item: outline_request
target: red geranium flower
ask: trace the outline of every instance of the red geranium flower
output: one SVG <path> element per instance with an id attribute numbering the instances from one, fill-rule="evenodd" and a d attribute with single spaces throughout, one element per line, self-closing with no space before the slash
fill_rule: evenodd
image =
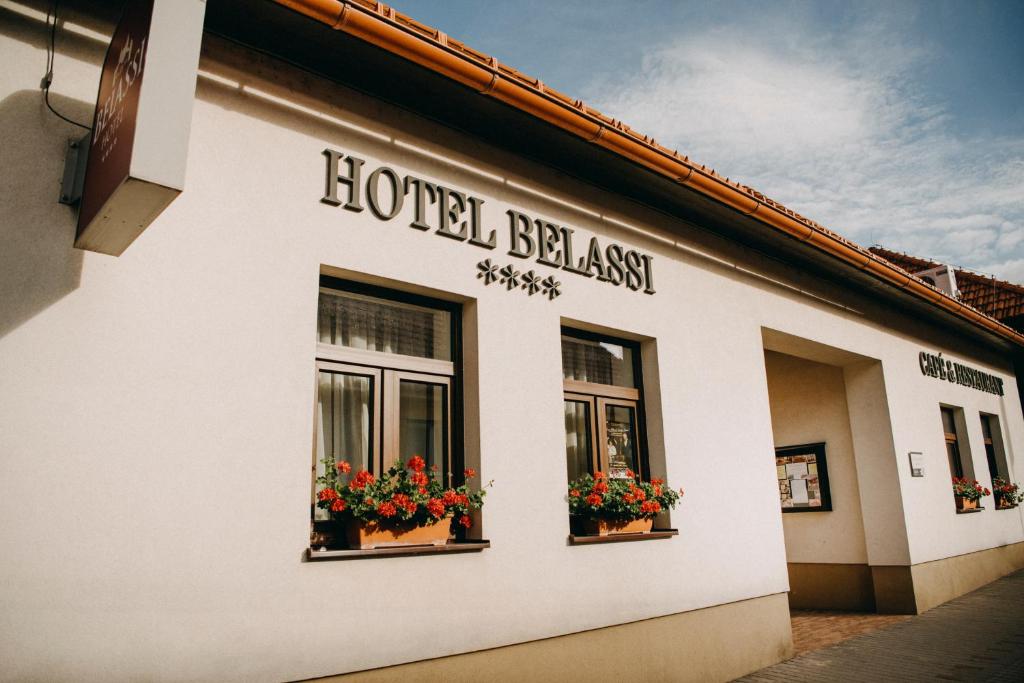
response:
<path id="1" fill-rule="evenodd" d="M 597 480 L 601 480 L 605 478 L 605 474 L 603 472 L 597 471 L 594 475 L 594 479 Z"/>
<path id="2" fill-rule="evenodd" d="M 631 469 L 627 469 L 625 474 L 627 478 L 632 479 L 636 478 L 637 476 Z"/>
<path id="3" fill-rule="evenodd" d="M 468 515 L 462 515 L 459 520 L 459 524 L 468 529 L 472 526 L 472 518 Z"/>
<path id="4" fill-rule="evenodd" d="M 426 503 L 426 508 L 429 514 L 435 517 L 439 518 L 443 516 L 445 512 L 445 507 L 442 501 L 436 498 L 432 498 Z"/>
<path id="5" fill-rule="evenodd" d="M 382 517 L 389 518 L 394 516 L 397 514 L 397 510 L 394 504 L 390 502 L 384 502 L 377 507 L 377 511 Z"/>
<path id="6" fill-rule="evenodd" d="M 458 494 L 453 490 L 449 489 L 449 490 L 444 491 L 442 498 L 443 503 L 447 506 L 451 506 L 455 505 L 458 501 Z"/>
<path id="7" fill-rule="evenodd" d="M 464 474 L 465 478 L 472 478 L 476 476 L 476 470 L 472 468 L 467 468 L 464 470 Z"/>
<path id="8" fill-rule="evenodd" d="M 347 506 L 345 500 L 341 498 L 335 498 L 332 503 L 330 509 L 335 512 L 341 512 L 345 510 Z"/>
<path id="9" fill-rule="evenodd" d="M 607 493 L 608 489 L 608 484 L 603 481 L 597 481 L 593 487 L 593 492 L 601 494 Z"/>
<path id="10" fill-rule="evenodd" d="M 570 489 L 569 495 L 572 497 L 578 497 L 581 495 L 580 491 L 576 489 L 572 489 L 571 491 Z"/>
<path id="11" fill-rule="evenodd" d="M 653 485 L 660 485 L 664 483 L 664 480 L 663 480 L 659 478 L 654 478 L 649 482 Z"/>
<path id="12" fill-rule="evenodd" d="M 429 483 L 429 479 L 427 475 L 423 472 L 416 472 L 409 477 L 409 481 L 414 485 L 420 487 L 425 487 Z"/>
<path id="13" fill-rule="evenodd" d="M 365 470 L 360 470 L 355 476 L 350 485 L 351 488 L 358 490 L 364 489 L 366 485 L 374 483 L 375 480 L 372 474 Z"/>
<path id="14" fill-rule="evenodd" d="M 623 501 L 628 504 L 632 504 L 635 500 L 634 496 L 630 494 L 625 494 L 623 497 Z"/>
<path id="15" fill-rule="evenodd" d="M 336 467 L 339 472 L 347 474 L 351 472 L 351 465 L 346 461 L 341 461 L 336 463 Z"/>
<path id="16" fill-rule="evenodd" d="M 661 508 L 660 504 L 656 501 L 647 501 L 641 504 L 641 512 L 646 514 L 659 512 Z"/>
<path id="17" fill-rule="evenodd" d="M 392 501 L 395 506 L 403 508 L 408 508 L 411 502 L 410 497 L 405 494 L 397 493 L 392 496 Z"/>
<path id="18" fill-rule="evenodd" d="M 603 500 L 601 496 L 595 493 L 591 493 L 585 499 L 587 503 L 592 506 L 597 506 L 601 504 Z"/>
<path id="19" fill-rule="evenodd" d="M 327 501 L 336 499 L 338 496 L 337 492 L 332 488 L 325 488 L 318 492 L 318 499 L 321 501 Z"/>
<path id="20" fill-rule="evenodd" d="M 420 455 L 415 455 L 407 462 L 407 467 L 417 472 L 422 472 L 426 466 L 424 459 Z"/>
<path id="21" fill-rule="evenodd" d="M 655 485 L 653 487 L 654 493 L 657 497 L 662 495 L 662 489 L 660 485 Z"/>

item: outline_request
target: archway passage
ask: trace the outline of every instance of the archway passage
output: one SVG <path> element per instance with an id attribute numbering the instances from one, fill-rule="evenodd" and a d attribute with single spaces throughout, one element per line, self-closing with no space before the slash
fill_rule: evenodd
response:
<path id="1" fill-rule="evenodd" d="M 880 495 L 887 501 L 899 500 L 899 490 L 889 490 L 894 484 L 891 431 L 880 362 L 874 359 L 779 332 L 764 329 L 765 365 L 775 451 L 774 466 L 778 483 L 790 588 L 790 607 L 795 610 L 839 610 L 863 612 L 903 612 L 891 607 L 873 567 L 872 554 L 881 539 L 906 539 L 901 509 L 877 510 Z"/>

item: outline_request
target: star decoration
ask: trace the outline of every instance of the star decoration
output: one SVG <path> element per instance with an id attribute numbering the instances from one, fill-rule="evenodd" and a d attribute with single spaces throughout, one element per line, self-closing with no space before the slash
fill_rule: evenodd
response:
<path id="1" fill-rule="evenodd" d="M 478 272 L 477 277 L 483 279 L 485 287 L 498 279 L 498 266 L 493 264 L 489 258 L 478 263 Z"/>
<path id="2" fill-rule="evenodd" d="M 500 269 L 499 273 L 501 277 L 501 284 L 505 284 L 508 290 L 510 291 L 519 285 L 520 272 L 515 270 L 512 265 L 507 265 Z"/>
<path id="3" fill-rule="evenodd" d="M 536 274 L 533 270 L 531 270 L 524 274 L 523 275 L 523 283 L 522 288 L 527 291 L 528 295 L 532 296 L 536 292 L 540 291 L 541 287 L 541 277 Z"/>
<path id="4" fill-rule="evenodd" d="M 544 290 L 544 294 L 548 296 L 549 300 L 553 300 L 561 294 L 560 289 L 561 283 L 553 278 L 553 276 L 549 276 L 540 283 Z"/>

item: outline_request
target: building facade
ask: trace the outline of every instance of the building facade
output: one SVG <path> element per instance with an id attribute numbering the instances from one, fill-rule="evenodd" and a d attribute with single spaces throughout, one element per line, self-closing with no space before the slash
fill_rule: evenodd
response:
<path id="1" fill-rule="evenodd" d="M 1018 480 L 1024 423 L 1014 369 L 1024 338 L 774 203 L 669 152 L 612 121 L 594 134 L 568 129 L 568 116 L 600 115 L 561 96 L 377 4 L 362 2 L 209 2 L 191 122 L 186 188 L 118 258 L 74 248 L 76 212 L 57 202 L 67 140 L 82 133 L 46 110 L 37 85 L 46 65 L 48 3 L 16 0 L 0 5 L 2 156 L 0 206 L 0 451 L 2 455 L 2 679 L 294 680 L 351 673 L 356 680 L 727 680 L 783 659 L 792 652 L 788 605 L 919 613 L 1024 565 L 1021 508 L 957 512 L 949 478 Z M 377 472 L 416 452 L 446 473 L 473 467 L 491 488 L 459 551 L 357 558 L 320 551 L 313 477 L 323 456 Z M 567 483 L 574 473 L 627 467 L 686 490 L 678 507 L 655 522 L 670 532 L 634 542 L 576 543 L 567 510 Z M 57 43 L 51 103 L 69 117 L 91 121 L 101 64 L 118 13 L 105 3 L 67 2 Z M 490 63 L 494 81 L 476 89 L 466 80 Z M 666 179 L 669 161 L 691 172 Z M 552 114 L 529 103 L 544 95 Z"/>

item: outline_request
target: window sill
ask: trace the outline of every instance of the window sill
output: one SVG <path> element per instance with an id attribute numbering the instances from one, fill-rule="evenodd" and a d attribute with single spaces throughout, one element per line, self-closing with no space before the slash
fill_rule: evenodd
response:
<path id="1" fill-rule="evenodd" d="M 1005 506 L 998 506 L 993 509 L 997 510 L 1010 510 L 1018 508 L 1018 504 L 1013 504 L 1015 505 Z"/>
<path id="2" fill-rule="evenodd" d="M 642 541 L 668 538 L 678 535 L 678 529 L 655 529 L 648 533 L 620 534 L 613 534 L 605 536 L 589 535 L 580 535 L 570 534 L 568 538 L 569 545 L 582 545 L 623 542 Z"/>
<path id="3" fill-rule="evenodd" d="M 308 561 L 367 559 L 378 557 L 387 557 L 478 552 L 490 547 L 490 542 L 486 540 L 473 540 L 471 541 L 449 541 L 446 545 L 438 546 L 425 545 L 421 546 L 411 546 L 389 547 L 364 550 L 359 549 L 331 550 L 322 551 L 311 548 L 307 548 L 306 556 Z"/>
<path id="4" fill-rule="evenodd" d="M 980 506 L 978 508 L 974 508 L 965 510 L 956 510 L 956 514 L 968 514 L 980 512 L 985 511 L 985 508 Z"/>

